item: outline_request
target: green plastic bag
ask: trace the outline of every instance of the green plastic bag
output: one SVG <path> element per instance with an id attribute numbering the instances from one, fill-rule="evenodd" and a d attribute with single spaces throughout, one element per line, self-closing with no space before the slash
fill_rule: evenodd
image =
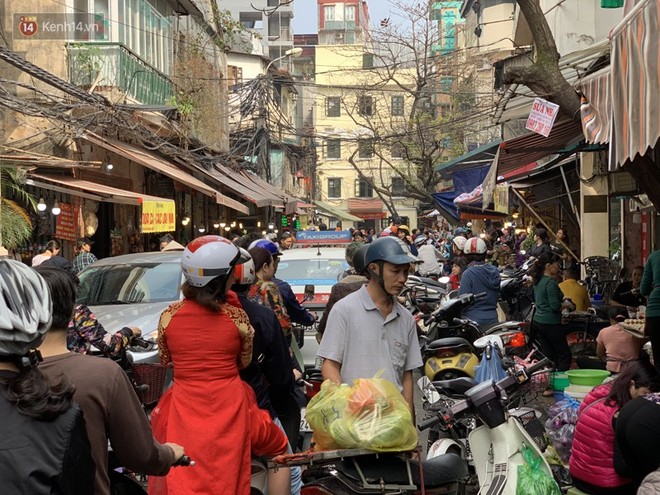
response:
<path id="1" fill-rule="evenodd" d="M 518 473 L 516 489 L 516 495 L 561 495 L 561 490 L 553 478 L 541 469 L 541 457 L 536 455 L 532 449 L 526 445 L 523 445 L 521 452 L 526 464 L 518 466 Z"/>

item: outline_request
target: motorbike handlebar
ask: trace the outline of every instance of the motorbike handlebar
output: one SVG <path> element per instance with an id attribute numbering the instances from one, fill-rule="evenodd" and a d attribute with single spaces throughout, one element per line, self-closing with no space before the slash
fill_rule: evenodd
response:
<path id="1" fill-rule="evenodd" d="M 544 358 L 526 369 L 527 374 L 530 375 L 540 370 L 553 364 L 551 360 L 547 358 Z"/>
<path id="2" fill-rule="evenodd" d="M 488 294 L 485 292 L 481 292 L 483 293 L 474 294 L 474 299 L 475 301 L 480 300 L 486 298 Z"/>
<path id="3" fill-rule="evenodd" d="M 428 418 L 427 418 L 421 422 L 418 426 L 419 431 L 423 431 L 433 426 L 439 422 L 440 422 L 442 418 L 439 414 L 437 414 Z"/>
<path id="4" fill-rule="evenodd" d="M 141 347 L 142 348 L 147 349 L 153 345 L 153 342 L 147 340 L 137 336 L 135 336 L 131 338 L 130 345 L 133 346 Z"/>
<path id="5" fill-rule="evenodd" d="M 184 455 L 178 459 L 173 465 L 174 466 L 194 466 L 196 462 L 192 460 L 189 456 L 185 455 Z"/>

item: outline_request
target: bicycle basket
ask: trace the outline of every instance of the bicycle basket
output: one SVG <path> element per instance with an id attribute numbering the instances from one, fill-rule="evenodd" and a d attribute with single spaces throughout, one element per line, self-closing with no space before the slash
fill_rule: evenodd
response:
<path id="1" fill-rule="evenodd" d="M 147 385 L 148 389 L 144 391 L 137 391 L 138 397 L 143 404 L 148 405 L 158 402 L 164 391 L 166 380 L 167 368 L 159 364 L 153 363 L 141 363 L 134 365 L 132 371 L 133 375 L 133 379 L 138 386 L 143 385 Z"/>
<path id="2" fill-rule="evenodd" d="M 538 419 L 534 410 L 523 413 L 514 415 L 514 416 L 532 438 L 542 452 L 548 447 L 549 443 L 544 426 Z"/>

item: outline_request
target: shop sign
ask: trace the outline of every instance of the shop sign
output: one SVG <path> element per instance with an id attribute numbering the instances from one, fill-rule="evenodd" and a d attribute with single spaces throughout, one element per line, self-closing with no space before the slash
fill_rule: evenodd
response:
<path id="1" fill-rule="evenodd" d="M 535 98 L 534 102 L 525 127 L 529 130 L 542 135 L 548 137 L 552 129 L 559 110 L 559 105 L 547 101 L 541 98 Z"/>
<path id="2" fill-rule="evenodd" d="M 59 203 L 61 211 L 56 220 L 56 237 L 63 240 L 72 241 L 76 241 L 77 237 L 76 226 L 76 208 L 71 204 L 63 203 Z"/>
<path id="3" fill-rule="evenodd" d="M 141 232 L 144 233 L 170 232 L 175 230 L 175 205 L 174 201 L 166 201 L 142 200 L 142 211 Z"/>

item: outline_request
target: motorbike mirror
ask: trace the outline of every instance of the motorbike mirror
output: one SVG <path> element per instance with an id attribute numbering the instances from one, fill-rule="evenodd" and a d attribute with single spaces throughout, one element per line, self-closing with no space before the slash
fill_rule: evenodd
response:
<path id="1" fill-rule="evenodd" d="M 438 280 L 438 282 L 445 284 L 449 283 L 450 281 L 450 277 L 446 276 L 442 277 L 441 276 Z"/>

